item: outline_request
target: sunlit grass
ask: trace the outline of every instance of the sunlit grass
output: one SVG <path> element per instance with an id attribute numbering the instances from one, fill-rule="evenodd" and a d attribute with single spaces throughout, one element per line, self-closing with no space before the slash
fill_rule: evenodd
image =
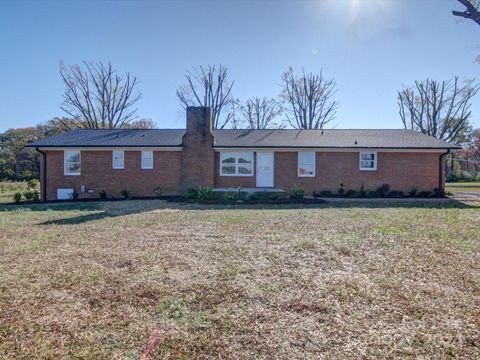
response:
<path id="1" fill-rule="evenodd" d="M 458 182 L 454 183 L 448 183 L 446 184 L 446 188 L 447 192 L 457 193 L 461 192 L 466 193 L 472 192 L 470 193 L 480 193 L 480 182 Z"/>
<path id="2" fill-rule="evenodd" d="M 289 205 L 264 208 L 260 206 L 210 206 L 168 203 L 160 200 L 81 203 L 0 207 L 0 320 L 0 358 L 136 359 L 151 334 L 159 331 L 166 336 L 150 355 L 152 359 L 242 358 L 447 358 L 453 356 L 475 359 L 480 356 L 478 324 L 480 289 L 480 217 L 479 204 L 432 199 L 421 203 L 417 201 L 326 204 L 307 207 Z"/>

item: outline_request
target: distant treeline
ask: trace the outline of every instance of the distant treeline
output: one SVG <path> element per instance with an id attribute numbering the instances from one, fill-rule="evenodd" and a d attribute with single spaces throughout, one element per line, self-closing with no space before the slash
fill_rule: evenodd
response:
<path id="1" fill-rule="evenodd" d="M 29 143 L 59 134 L 81 126 L 74 120 L 66 118 L 55 118 L 51 120 L 33 127 L 10 129 L 0 134 L 0 180 L 22 181 L 23 180 L 38 179 L 40 168 L 40 154 L 34 149 L 24 147 Z M 149 128 L 154 127 L 155 123 L 148 119 L 140 119 L 125 126 L 135 128 Z"/>

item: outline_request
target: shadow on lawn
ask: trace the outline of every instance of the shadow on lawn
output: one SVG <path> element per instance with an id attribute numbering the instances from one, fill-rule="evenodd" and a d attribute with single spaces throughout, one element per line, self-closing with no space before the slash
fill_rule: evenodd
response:
<path id="1" fill-rule="evenodd" d="M 188 211 L 209 210 L 213 211 L 218 210 L 275 210 L 298 209 L 322 209 L 361 208 L 377 209 L 398 208 L 425 209 L 480 209 L 480 202 L 463 202 L 452 199 L 413 199 L 378 199 L 357 201 L 346 199 L 342 201 L 328 200 L 323 203 L 313 204 L 290 203 L 286 204 L 206 204 L 183 202 L 171 202 L 164 200 L 137 200 L 115 201 L 75 202 L 18 205 L 0 206 L 0 213 L 6 211 L 19 211 L 24 210 L 42 212 L 52 211 L 57 212 L 73 212 L 73 216 L 45 221 L 38 225 L 72 225 L 109 218 L 139 214 L 157 210 L 181 210 Z M 88 212 L 79 214 L 76 212 Z"/>

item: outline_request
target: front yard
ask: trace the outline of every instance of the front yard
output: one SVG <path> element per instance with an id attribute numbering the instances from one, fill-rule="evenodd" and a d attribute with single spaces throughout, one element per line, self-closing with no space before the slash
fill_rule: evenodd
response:
<path id="1" fill-rule="evenodd" d="M 455 194 L 458 193 L 480 193 L 480 182 L 453 182 L 451 183 L 446 183 L 446 190 L 447 192 L 451 192 Z"/>
<path id="2" fill-rule="evenodd" d="M 231 358 L 446 358 L 455 356 L 474 359 L 480 356 L 480 203 L 460 203 L 449 200 L 335 203 L 312 206 L 230 207 L 167 203 L 160 200 L 151 200 L 0 207 L 0 359 L 136 359 L 151 334 L 166 336 L 152 351 L 150 359 Z"/>

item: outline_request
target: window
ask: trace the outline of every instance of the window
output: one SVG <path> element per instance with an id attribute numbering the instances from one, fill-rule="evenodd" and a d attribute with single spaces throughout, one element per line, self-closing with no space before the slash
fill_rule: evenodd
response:
<path id="1" fill-rule="evenodd" d="M 231 153 L 221 153 L 220 160 L 220 176 L 253 176 L 253 152 L 235 153 Z"/>
<path id="2" fill-rule="evenodd" d="M 301 177 L 314 177 L 315 175 L 315 152 L 298 152 L 298 176 Z"/>
<path id="3" fill-rule="evenodd" d="M 116 150 L 112 152 L 112 168 L 115 169 L 124 169 L 124 151 L 122 150 Z"/>
<path id="4" fill-rule="evenodd" d="M 81 168 L 81 164 L 80 151 L 65 151 L 64 154 L 64 175 L 80 175 Z"/>
<path id="5" fill-rule="evenodd" d="M 360 155 L 360 170 L 370 171 L 374 171 L 377 170 L 377 153 L 373 152 L 361 152 Z"/>
<path id="6" fill-rule="evenodd" d="M 153 169 L 153 151 L 149 150 L 144 150 L 146 151 L 142 151 L 141 158 L 141 168 L 144 169 Z"/>

